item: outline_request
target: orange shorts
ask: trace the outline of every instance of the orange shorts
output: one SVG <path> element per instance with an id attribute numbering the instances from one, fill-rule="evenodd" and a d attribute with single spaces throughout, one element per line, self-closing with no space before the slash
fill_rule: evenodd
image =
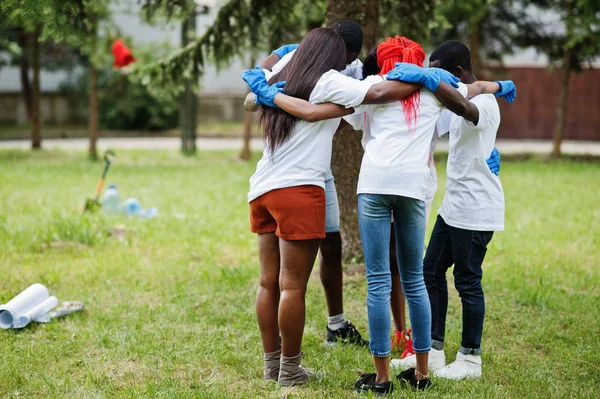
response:
<path id="1" fill-rule="evenodd" d="M 304 240 L 320 238 L 325 238 L 325 222 L 326 202 L 323 188 L 313 185 L 304 185 L 273 190 L 264 194 L 250 202 L 250 219 L 251 231 L 258 234 L 275 232 L 278 237 L 287 240 Z"/>

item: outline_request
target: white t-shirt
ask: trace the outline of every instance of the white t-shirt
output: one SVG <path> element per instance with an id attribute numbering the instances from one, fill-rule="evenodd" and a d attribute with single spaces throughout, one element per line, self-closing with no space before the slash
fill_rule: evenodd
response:
<path id="1" fill-rule="evenodd" d="M 365 131 L 366 144 L 358 181 L 357 193 L 383 194 L 404 196 L 424 201 L 427 199 L 427 192 L 431 171 L 429 164 L 433 135 L 438 118 L 444 107 L 428 89 L 421 89 L 415 131 L 410 131 L 405 118 L 401 101 L 380 105 L 367 105 L 358 107 L 356 113 L 345 119 L 356 129 L 361 129 Z M 370 76 L 364 81 L 375 84 L 384 80 L 383 76 Z M 466 97 L 467 87 L 461 84 L 458 90 Z"/>
<path id="2" fill-rule="evenodd" d="M 250 191 L 248 195 L 249 202 L 262 195 L 275 189 L 304 185 L 316 185 L 324 188 L 326 176 L 330 169 L 333 136 L 340 122 L 340 118 L 336 118 L 313 123 L 300 120 L 297 121 L 289 138 L 272 153 L 266 145 L 262 157 L 257 165 L 257 169 L 250 179 Z M 372 83 L 356 80 L 345 76 L 335 70 L 331 70 L 322 75 L 310 95 L 309 102 L 314 103 L 332 102 L 350 108 L 361 104 Z"/>
<path id="3" fill-rule="evenodd" d="M 442 137 L 448 134 L 450 122 L 454 114 L 445 108 L 441 113 L 436 123 L 435 133 L 432 138 L 430 146 L 430 156 L 428 165 L 430 170 L 430 174 L 428 180 L 428 185 L 426 195 L 426 204 L 430 207 L 434 199 L 438 184 L 437 175 L 437 171 L 434 160 L 434 154 L 437 143 L 437 139 Z"/>
<path id="4" fill-rule="evenodd" d="M 456 115 L 452 116 L 449 129 L 450 133 L 446 191 L 439 213 L 448 225 L 458 228 L 479 231 L 504 231 L 504 195 L 501 183 L 498 177 L 491 172 L 486 162 L 490 156 L 495 144 L 496 135 L 500 122 L 500 111 L 495 97 L 491 93 L 477 96 L 469 100 L 479 108 L 479 118 L 477 126 Z"/>
<path id="5" fill-rule="evenodd" d="M 350 64 L 347 64 L 345 69 L 339 72 L 342 74 L 349 77 L 359 80 L 363 80 L 363 64 L 358 58 Z M 296 50 L 293 50 L 285 55 L 273 66 L 271 71 L 264 70 L 268 80 L 275 74 L 280 72 L 283 68 L 286 65 L 290 62 L 292 57 Z M 334 178 L 330 168 L 328 172 L 325 181 L 330 180 Z"/>
<path id="6" fill-rule="evenodd" d="M 350 64 L 347 64 L 345 69 L 340 72 L 344 75 L 355 79 L 362 80 L 363 78 L 363 64 L 358 58 Z M 282 57 L 272 68 L 271 72 L 274 74 L 278 73 L 282 70 L 284 66 L 288 64 L 296 50 L 293 50 Z"/>

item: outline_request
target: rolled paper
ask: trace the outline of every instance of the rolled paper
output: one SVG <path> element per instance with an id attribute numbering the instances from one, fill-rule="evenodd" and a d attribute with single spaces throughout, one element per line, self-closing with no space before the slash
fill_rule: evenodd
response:
<path id="1" fill-rule="evenodd" d="M 19 318 L 46 300 L 49 296 L 48 288 L 41 284 L 37 283 L 32 285 L 19 294 L 6 304 L 0 306 L 0 328 L 7 329 L 12 328 L 17 323 Z"/>
<path id="2" fill-rule="evenodd" d="M 37 319 L 43 316 L 51 310 L 58 304 L 58 300 L 55 296 L 51 296 L 38 305 L 30 310 L 25 314 L 20 316 L 16 324 L 15 322 L 14 328 L 22 328 L 29 324 L 32 320 L 37 321 Z"/>

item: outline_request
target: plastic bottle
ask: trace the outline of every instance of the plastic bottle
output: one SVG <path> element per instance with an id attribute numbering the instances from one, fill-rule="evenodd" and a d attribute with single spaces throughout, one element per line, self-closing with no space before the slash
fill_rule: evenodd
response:
<path id="1" fill-rule="evenodd" d="M 141 205 L 138 199 L 131 197 L 133 198 L 128 198 L 123 204 L 123 210 L 126 215 L 131 217 L 134 216 L 138 216 L 140 213 L 141 209 Z"/>
<path id="2" fill-rule="evenodd" d="M 120 213 L 120 197 L 116 185 L 111 184 L 105 192 L 102 197 L 101 202 L 103 211 L 108 214 L 116 214 Z"/>

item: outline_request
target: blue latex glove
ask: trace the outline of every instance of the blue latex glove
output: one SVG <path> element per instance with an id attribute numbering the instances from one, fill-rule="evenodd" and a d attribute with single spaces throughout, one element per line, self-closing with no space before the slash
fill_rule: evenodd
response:
<path id="1" fill-rule="evenodd" d="M 487 164 L 490 170 L 494 175 L 498 176 L 500 169 L 500 165 L 501 157 L 500 153 L 497 148 L 494 147 L 494 148 L 490 156 L 486 161 Z"/>
<path id="2" fill-rule="evenodd" d="M 494 94 L 499 97 L 503 97 L 508 103 L 512 103 L 516 97 L 516 87 L 513 81 L 509 80 L 505 80 L 503 81 L 495 81 L 500 85 L 500 89 Z"/>
<path id="3" fill-rule="evenodd" d="M 277 94 L 283 91 L 283 86 L 285 85 L 285 81 L 281 81 L 269 86 L 263 70 L 258 65 L 253 69 L 247 70 L 242 73 L 242 78 L 248 85 L 250 89 L 255 95 L 255 101 L 259 104 L 275 108 L 279 108 L 274 103 L 274 99 Z"/>
<path id="4" fill-rule="evenodd" d="M 425 69 L 413 64 L 405 63 L 396 63 L 394 67 L 396 68 L 387 73 L 387 80 L 395 80 L 413 83 L 420 83 L 431 91 L 434 92 L 438 87 L 441 80 L 455 87 L 458 87 L 457 83 L 459 79 L 450 73 L 441 69 L 433 68 Z"/>
<path id="5" fill-rule="evenodd" d="M 272 52 L 271 54 L 275 54 L 279 56 L 280 59 L 284 57 L 287 54 L 295 50 L 299 47 L 299 44 L 288 44 L 280 47 Z"/>
<path id="6" fill-rule="evenodd" d="M 442 81 L 450 85 L 455 88 L 459 88 L 458 83 L 460 82 L 460 78 L 457 77 L 448 71 L 440 68 L 428 68 L 427 71 L 431 72 L 429 73 L 434 73 L 438 75 Z"/>

